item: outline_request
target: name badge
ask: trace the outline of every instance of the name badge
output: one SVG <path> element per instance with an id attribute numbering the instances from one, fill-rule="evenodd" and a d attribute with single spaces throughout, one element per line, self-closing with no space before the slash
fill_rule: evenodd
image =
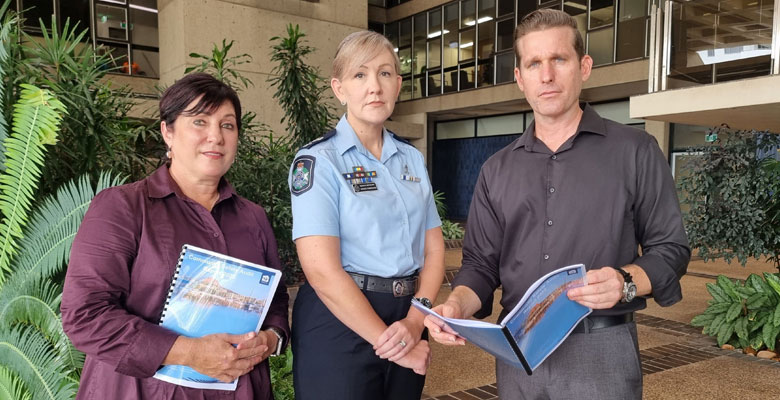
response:
<path id="1" fill-rule="evenodd" d="M 356 193 L 367 191 L 373 191 L 377 190 L 377 186 L 373 179 L 377 177 L 377 171 L 365 171 L 363 166 L 353 166 L 353 172 L 341 174 L 345 179 L 352 184 L 353 191 Z"/>

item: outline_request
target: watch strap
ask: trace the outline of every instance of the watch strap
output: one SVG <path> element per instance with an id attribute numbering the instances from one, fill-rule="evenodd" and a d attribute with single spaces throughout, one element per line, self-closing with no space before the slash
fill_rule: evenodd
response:
<path id="1" fill-rule="evenodd" d="M 284 336 L 283 332 L 279 329 L 274 327 L 269 327 L 268 329 L 276 335 L 278 339 L 276 348 L 273 353 L 272 352 L 270 356 L 274 357 L 277 356 L 281 355 L 283 347 L 284 347 Z"/>

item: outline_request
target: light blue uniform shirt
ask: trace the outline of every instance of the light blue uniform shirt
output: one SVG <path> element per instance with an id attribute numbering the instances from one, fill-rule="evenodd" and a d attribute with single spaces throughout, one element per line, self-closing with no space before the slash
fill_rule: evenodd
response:
<path id="1" fill-rule="evenodd" d="M 314 142 L 299 150 L 293 163 L 289 182 L 292 194 L 293 240 L 304 236 L 319 235 L 340 237 L 341 261 L 346 271 L 385 277 L 397 277 L 410 275 L 423 266 L 425 234 L 427 230 L 441 225 L 434 202 L 430 183 L 422 154 L 412 146 L 396 138 L 385 129 L 383 133 L 383 144 L 381 160 L 377 160 L 362 144 L 344 115 L 337 125 L 335 135 Z M 352 182 L 342 174 L 353 173 L 360 165 L 367 174 L 375 170 L 376 176 L 371 178 L 378 190 L 355 192 Z M 401 179 L 405 174 L 409 180 Z"/>

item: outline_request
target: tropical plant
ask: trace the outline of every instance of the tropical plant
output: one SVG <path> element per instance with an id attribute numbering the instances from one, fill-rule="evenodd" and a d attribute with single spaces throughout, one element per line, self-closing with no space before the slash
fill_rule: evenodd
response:
<path id="1" fill-rule="evenodd" d="M 87 42 L 89 29 L 70 25 L 68 20 L 59 28 L 53 18 L 49 27 L 40 20 L 41 38 L 33 38 L 21 31 L 21 23 L 3 25 L 3 31 L 8 31 L 9 37 L 5 51 L 10 55 L 4 64 L 7 75 L 5 79 L 8 89 L 4 95 L 5 115 L 10 115 L 10 107 L 18 98 L 17 86 L 22 82 L 48 88 L 72 113 L 65 115 L 60 128 L 59 142 L 51 151 L 51 156 L 44 167 L 40 190 L 42 195 L 53 194 L 62 184 L 87 173 L 95 184 L 101 170 L 111 170 L 134 179 L 141 178 L 158 165 L 158 159 L 149 155 L 162 153 L 162 142 L 145 121 L 129 117 L 128 113 L 135 103 L 127 86 L 116 87 L 106 75 L 115 69 L 110 52 L 100 46 L 95 48 Z M 8 10 L 3 17 L 7 18 L 14 13 Z"/>
<path id="2" fill-rule="evenodd" d="M 287 37 L 274 37 L 270 40 L 276 43 L 272 46 L 271 61 L 277 63 L 272 70 L 272 76 L 268 80 L 276 90 L 273 96 L 278 101 L 284 112 L 280 122 L 286 124 L 288 134 L 295 138 L 298 146 L 305 144 L 324 134 L 337 118 L 333 113 L 333 109 L 326 100 L 325 93 L 329 87 L 326 80 L 319 75 L 319 71 L 306 63 L 305 58 L 315 49 L 304 44 L 305 33 L 301 32 L 298 25 L 287 24 Z"/>
<path id="3" fill-rule="evenodd" d="M 271 374 L 271 383 L 275 400 L 295 400 L 293 381 L 293 355 L 289 345 L 284 354 L 277 357 L 273 357 L 269 359 Z"/>
<path id="4" fill-rule="evenodd" d="M 717 128 L 713 130 L 718 138 L 714 145 L 690 150 L 699 154 L 697 162 L 691 163 L 689 173 L 681 180 L 682 202 L 690 207 L 684 216 L 686 229 L 691 246 L 698 249 L 703 259 L 723 258 L 729 263 L 734 257 L 744 266 L 749 258 L 767 256 L 780 270 L 780 238 L 777 221 L 780 201 L 780 169 L 767 158 L 759 155 L 774 153 L 780 143 L 780 135 L 753 131 L 733 131 L 726 128 Z"/>
<path id="5" fill-rule="evenodd" d="M 753 273 L 744 281 L 733 281 L 722 275 L 718 276 L 716 284 L 708 283 L 706 288 L 713 298 L 709 301 L 707 309 L 701 314 L 694 317 L 690 323 L 694 326 L 704 327 L 702 333 L 715 337 L 720 347 L 727 343 L 737 348 L 751 348 L 758 351 L 765 347 L 771 350 L 777 349 L 777 340 L 780 333 L 780 278 L 775 274 L 765 272 L 763 278 Z"/>
<path id="6" fill-rule="evenodd" d="M 465 235 L 463 228 L 456 222 L 454 222 L 446 218 L 447 207 L 446 206 L 444 193 L 440 191 L 434 191 L 433 196 L 436 208 L 442 223 L 441 227 L 444 239 L 447 240 L 456 240 L 463 239 Z"/>
<path id="7" fill-rule="evenodd" d="M 200 72 L 208 72 L 238 92 L 243 88 L 247 88 L 253 85 L 252 81 L 242 75 L 236 68 L 241 65 L 252 62 L 252 56 L 246 53 L 234 56 L 229 56 L 228 54 L 234 43 L 233 39 L 228 43 L 223 39 L 220 48 L 214 43 L 211 55 L 205 55 L 197 53 L 190 53 L 190 58 L 200 59 L 203 61 L 198 65 L 185 68 L 185 74 L 195 71 Z"/>

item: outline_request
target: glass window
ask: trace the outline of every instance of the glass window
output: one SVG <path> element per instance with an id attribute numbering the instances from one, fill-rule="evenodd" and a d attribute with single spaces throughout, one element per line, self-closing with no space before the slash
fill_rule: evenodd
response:
<path id="1" fill-rule="evenodd" d="M 130 73 L 128 63 L 128 55 L 129 53 L 127 44 L 120 44 L 105 42 L 98 43 L 97 52 L 99 54 L 108 54 L 110 58 L 110 67 L 112 68 L 112 72 Z"/>
<path id="2" fill-rule="evenodd" d="M 420 98 L 425 95 L 426 87 L 427 81 L 426 83 L 426 78 L 425 74 L 421 75 L 418 75 L 413 78 L 413 87 L 412 98 Z"/>
<path id="3" fill-rule="evenodd" d="M 412 69 L 415 74 L 423 73 L 426 68 L 426 42 L 427 22 L 425 12 L 414 16 L 413 54 L 412 65 Z"/>
<path id="4" fill-rule="evenodd" d="M 40 22 L 42 21 L 44 25 L 50 30 L 52 18 L 54 14 L 54 5 L 52 0 L 23 0 L 21 8 L 24 12 L 24 19 L 25 17 L 24 25 L 39 31 L 40 29 Z"/>
<path id="5" fill-rule="evenodd" d="M 512 49 L 513 47 L 514 20 L 510 19 L 497 22 L 497 36 L 496 45 L 497 51 Z"/>
<path id="6" fill-rule="evenodd" d="M 461 3 L 461 23 L 460 27 L 463 28 L 473 26 L 476 24 L 476 7 L 475 0 L 462 0 Z"/>
<path id="7" fill-rule="evenodd" d="M 412 36 L 412 18 L 408 18 L 400 21 L 400 28 L 398 48 L 412 45 L 411 44 Z"/>
<path id="8" fill-rule="evenodd" d="M 518 22 L 524 17 L 528 14 L 536 9 L 536 2 L 527 0 L 517 0 L 517 18 Z"/>
<path id="9" fill-rule="evenodd" d="M 459 27 L 458 14 L 458 3 L 453 3 L 444 7 L 444 19 L 443 52 L 443 65 L 445 68 L 457 65 L 458 57 L 458 51 L 459 45 L 458 41 L 459 37 L 458 32 Z"/>
<path id="10" fill-rule="evenodd" d="M 471 65 L 461 66 L 458 77 L 459 81 L 459 90 L 469 89 L 475 87 L 475 69 L 473 64 L 469 64 Z"/>
<path id="11" fill-rule="evenodd" d="M 443 74 L 444 80 L 443 78 L 444 83 L 443 90 L 444 93 L 450 93 L 454 92 L 458 90 L 458 72 L 457 68 L 452 68 L 444 71 Z"/>
<path id="12" fill-rule="evenodd" d="M 395 48 L 399 48 L 398 39 L 399 41 L 398 26 L 398 21 L 393 23 L 387 24 L 385 26 L 385 35 L 390 42 Z"/>
<path id="13" fill-rule="evenodd" d="M 514 12 L 514 0 L 498 0 L 498 16 L 502 16 L 510 14 Z"/>
<path id="14" fill-rule="evenodd" d="M 588 33 L 588 54 L 594 59 L 594 65 L 599 65 L 612 63 L 613 59 L 613 37 L 614 29 L 611 27 Z"/>
<path id="15" fill-rule="evenodd" d="M 495 45 L 495 25 L 494 21 L 485 21 L 487 22 L 480 23 L 478 27 L 478 36 L 479 40 L 478 47 L 478 57 L 481 59 L 486 59 L 491 57 L 495 51 L 494 43 Z"/>
<path id="16" fill-rule="evenodd" d="M 441 39 L 437 39 L 428 41 L 428 68 L 435 68 L 440 67 L 441 63 Z"/>
<path id="17" fill-rule="evenodd" d="M 96 33 L 99 38 L 105 38 L 123 40 L 128 40 L 127 29 L 127 22 L 126 9 L 104 5 L 96 5 L 95 9 L 96 15 Z"/>
<path id="18" fill-rule="evenodd" d="M 130 14 L 132 41 L 133 45 L 147 46 L 155 48 L 159 48 L 158 36 L 159 38 L 158 27 L 158 13 L 131 8 L 130 9 Z"/>
<path id="19" fill-rule="evenodd" d="M 398 50 L 398 54 L 400 63 L 401 74 L 407 74 L 411 73 L 411 67 L 412 62 L 411 57 L 411 53 L 412 49 L 410 47 L 406 47 Z"/>
<path id="20" fill-rule="evenodd" d="M 474 118 L 465 120 L 442 122 L 436 123 L 436 140 L 448 139 L 467 138 L 474 137 Z"/>
<path id="21" fill-rule="evenodd" d="M 509 52 L 496 56 L 496 83 L 512 82 L 514 78 L 514 65 L 515 57 L 513 52 Z"/>
<path id="22" fill-rule="evenodd" d="M 479 62 L 477 76 L 477 83 L 479 87 L 487 86 L 493 84 L 493 67 L 492 56 L 486 60 L 480 60 Z"/>
<path id="23" fill-rule="evenodd" d="M 61 18 L 61 23 L 64 27 L 66 20 L 69 20 L 69 26 L 72 27 L 78 23 L 78 33 L 84 30 L 90 28 L 90 0 L 70 0 L 67 7 L 60 6 Z"/>
<path id="24" fill-rule="evenodd" d="M 533 112 L 526 112 L 525 115 L 525 129 L 529 129 L 527 128 L 533 123 L 534 119 L 534 117 Z"/>
<path id="25" fill-rule="evenodd" d="M 612 24 L 614 20 L 614 0 L 590 0 L 590 29 L 591 29 Z"/>
<path id="26" fill-rule="evenodd" d="M 132 53 L 133 63 L 133 69 L 132 73 L 135 75 L 139 75 L 153 77 L 159 77 L 159 51 L 149 51 L 133 49 Z"/>
<path id="27" fill-rule="evenodd" d="M 399 96 L 399 100 L 408 100 L 412 98 L 412 87 L 411 80 L 409 77 L 405 77 L 402 82 L 401 89 Z"/>
<path id="28" fill-rule="evenodd" d="M 478 23 L 481 24 L 490 21 L 494 20 L 496 15 L 496 7 L 495 0 L 480 0 L 479 4 L 478 17 Z"/>
<path id="29" fill-rule="evenodd" d="M 475 40 L 475 29 L 470 29 L 465 31 L 461 32 L 460 37 L 460 42 L 459 46 L 460 50 L 459 61 L 468 61 L 473 60 L 474 56 Z"/>
<path id="30" fill-rule="evenodd" d="M 427 83 L 428 95 L 432 95 L 441 94 L 442 84 L 441 74 L 438 70 L 434 71 L 428 73 L 428 79 Z"/>
<path id="31" fill-rule="evenodd" d="M 644 56 L 645 52 L 647 24 L 647 0 L 620 0 L 618 4 L 618 15 L 616 53 L 616 57 L 617 61 L 627 60 Z"/>
<path id="32" fill-rule="evenodd" d="M 434 38 L 442 35 L 441 27 L 442 29 L 442 13 L 440 9 L 435 10 L 429 13 L 429 23 L 428 38 Z"/>
<path id="33" fill-rule="evenodd" d="M 522 133 L 524 124 L 524 115 L 522 113 L 508 115 L 482 118 L 477 119 L 477 136 L 490 136 L 510 134 L 518 134 Z"/>

